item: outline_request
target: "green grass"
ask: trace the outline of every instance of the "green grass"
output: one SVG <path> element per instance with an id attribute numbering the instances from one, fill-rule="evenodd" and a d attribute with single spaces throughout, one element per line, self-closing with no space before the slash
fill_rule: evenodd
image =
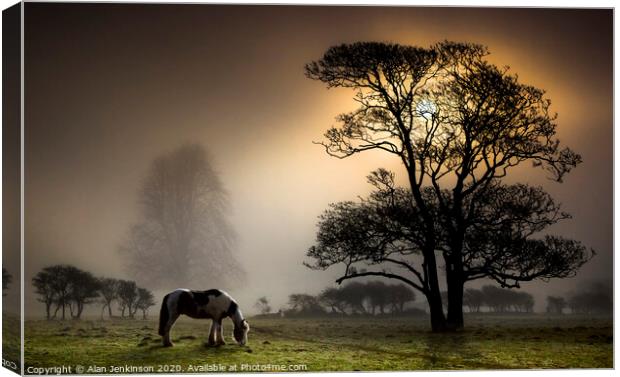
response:
<path id="1" fill-rule="evenodd" d="M 5 362 L 5 366 L 10 370 L 19 373 L 19 367 L 21 363 L 20 356 L 21 351 L 20 346 L 21 341 L 20 330 L 20 320 L 19 316 L 8 312 L 2 312 L 2 357 Z"/>
<path id="2" fill-rule="evenodd" d="M 154 371 L 189 372 L 188 366 L 208 366 L 221 365 L 225 370 L 248 371 L 242 369 L 243 364 L 271 368 L 275 365 L 297 365 L 296 370 L 309 371 L 441 370 L 577 368 L 613 368 L 612 322 L 610 318 L 547 317 L 542 315 L 513 317 L 481 315 L 466 317 L 467 330 L 453 334 L 434 334 L 429 331 L 427 319 L 388 318 L 384 319 L 355 318 L 301 319 L 249 319 L 252 326 L 248 346 L 240 347 L 230 340 L 231 324 L 228 320 L 225 324 L 227 345 L 218 348 L 206 347 L 204 343 L 208 334 L 209 322 L 202 320 L 180 319 L 173 330 L 174 348 L 162 348 L 154 320 L 140 321 L 107 320 L 55 321 L 27 321 L 25 326 L 26 336 L 26 367 L 73 366 L 77 365 L 106 367 L 105 373 L 112 373 L 111 366 L 152 366 Z"/>

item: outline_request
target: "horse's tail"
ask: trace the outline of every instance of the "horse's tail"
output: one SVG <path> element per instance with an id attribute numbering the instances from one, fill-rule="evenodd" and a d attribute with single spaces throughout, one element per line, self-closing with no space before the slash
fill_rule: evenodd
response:
<path id="1" fill-rule="evenodd" d="M 159 323 L 159 332 L 158 330 L 159 335 L 164 336 L 165 334 L 165 328 L 170 316 L 169 317 L 168 300 L 169 294 L 168 294 L 163 298 L 162 305 L 160 310 Z"/>

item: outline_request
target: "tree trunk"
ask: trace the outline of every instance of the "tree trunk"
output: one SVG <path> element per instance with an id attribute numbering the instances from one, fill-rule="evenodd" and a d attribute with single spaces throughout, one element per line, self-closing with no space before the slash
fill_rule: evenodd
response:
<path id="1" fill-rule="evenodd" d="M 443 312 L 442 304 L 440 295 L 436 295 L 428 294 L 427 298 L 429 306 L 431 321 L 431 326 L 432 332 L 444 332 L 447 330 L 446 323 L 446 319 Z"/>
<path id="2" fill-rule="evenodd" d="M 111 301 L 107 304 L 108 306 L 108 310 L 109 318 L 112 318 L 112 312 L 111 305 Z"/>
<path id="3" fill-rule="evenodd" d="M 458 272 L 453 271 L 453 272 L 447 274 L 448 278 L 448 306 L 447 325 L 450 329 L 457 330 L 464 328 L 463 305 L 463 296 L 464 284 Z"/>

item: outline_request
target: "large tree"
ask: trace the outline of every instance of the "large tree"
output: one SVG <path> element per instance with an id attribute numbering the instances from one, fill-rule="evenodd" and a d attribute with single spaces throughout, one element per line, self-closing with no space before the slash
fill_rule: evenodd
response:
<path id="1" fill-rule="evenodd" d="M 463 291 L 466 280 L 487 276 L 508 285 L 537 278 L 564 277 L 573 272 L 589 258 L 588 252 L 577 242 L 554 237 L 533 239 L 526 229 L 512 234 L 508 228 L 498 236 L 486 237 L 476 229 L 480 201 L 484 201 L 488 191 L 496 191 L 500 181 L 516 166 L 526 162 L 545 169 L 554 180 L 560 181 L 582 158 L 570 149 L 561 147 L 556 137 L 555 115 L 549 112 L 550 103 L 542 90 L 520 83 L 517 77 L 487 61 L 488 50 L 481 45 L 445 42 L 426 48 L 371 42 L 361 42 L 330 47 L 322 58 L 306 65 L 306 76 L 330 86 L 354 89 L 358 109 L 338 116 L 339 126 L 329 129 L 322 144 L 329 155 L 346 158 L 372 149 L 391 154 L 400 160 L 407 173 L 408 189 L 403 210 L 410 211 L 415 228 L 408 225 L 404 247 L 399 242 L 390 243 L 388 257 L 406 253 L 420 255 L 417 263 L 399 258 L 377 258 L 377 252 L 369 252 L 365 261 L 375 264 L 389 263 L 398 265 L 414 275 L 413 279 L 405 279 L 398 273 L 382 273 L 386 276 L 404 281 L 423 292 L 429 304 L 433 331 L 463 327 Z M 444 315 L 439 286 L 438 255 L 443 259 L 448 291 L 448 314 Z M 316 267 L 325 268 L 332 264 L 320 245 L 308 254 L 318 260 Z M 568 246 L 571 263 L 563 263 L 564 272 L 545 265 L 554 259 L 563 259 L 562 250 Z M 348 267 L 340 280 L 377 274 L 374 270 L 359 274 Z M 488 255 L 501 255 L 496 260 L 505 261 L 490 266 L 483 262 Z M 482 244 L 482 255 L 478 255 L 469 245 Z M 470 261 L 476 270 L 466 271 Z M 537 263 L 523 263 L 533 257 Z M 554 257 L 543 257 L 548 252 Z M 528 188 L 522 185 L 515 190 Z M 351 212 L 351 208 L 340 209 Z"/>
<path id="2" fill-rule="evenodd" d="M 228 286 L 238 283 L 243 273 L 238 261 L 234 257 L 230 248 L 235 234 L 227 218 L 228 198 L 221 181 L 209 161 L 205 150 L 199 145 L 185 145 L 156 159 L 153 163 L 142 185 L 139 196 L 141 220 L 131 228 L 119 250 L 128 257 L 128 271 L 141 283 L 154 288 L 169 288 L 175 286 L 208 286 L 221 285 Z"/>

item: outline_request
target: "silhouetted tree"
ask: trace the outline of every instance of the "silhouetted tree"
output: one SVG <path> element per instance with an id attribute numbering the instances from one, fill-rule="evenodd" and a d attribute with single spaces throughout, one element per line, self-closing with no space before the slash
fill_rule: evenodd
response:
<path id="1" fill-rule="evenodd" d="M 2 286 L 3 296 L 7 295 L 6 294 L 4 291 L 6 291 L 9 287 L 12 281 L 12 276 L 3 266 L 2 271 Z"/>
<path id="2" fill-rule="evenodd" d="M 524 217 L 514 210 L 506 218 L 496 217 L 490 226 L 503 228 L 500 234 L 486 234 L 485 207 L 500 208 L 500 204 L 485 200 L 489 191 L 495 192 L 491 196 L 505 198 L 504 192 L 521 191 L 520 199 L 528 205 L 525 185 L 502 186 L 498 183 L 514 167 L 526 161 L 542 167 L 558 182 L 581 161 L 581 157 L 567 148 L 562 149 L 555 137 L 555 116 L 549 112 L 550 102 L 539 89 L 519 83 L 516 77 L 486 61 L 487 49 L 481 45 L 445 42 L 426 48 L 369 42 L 331 46 L 320 60 L 306 64 L 306 77 L 323 82 L 329 87 L 353 88 L 359 109 L 338 116 L 340 127 L 328 129 L 322 144 L 329 155 L 344 158 L 369 150 L 380 150 L 394 155 L 403 163 L 408 177 L 407 202 L 410 206 L 398 208 L 413 217 L 401 219 L 402 235 L 383 237 L 384 243 L 371 241 L 376 248 L 367 247 L 358 252 L 345 245 L 323 242 L 330 237 L 319 233 L 317 245 L 307 254 L 318 261 L 313 267 L 323 269 L 338 263 L 345 263 L 345 272 L 338 281 L 365 276 L 382 276 L 400 280 L 423 293 L 429 303 L 432 330 L 440 331 L 463 327 L 463 288 L 466 281 L 486 277 L 499 281 L 503 286 L 517 286 L 522 281 L 570 276 L 591 257 L 578 242 L 555 237 L 531 238 L 545 227 L 567 216 L 546 210 L 543 202 L 536 211 L 527 211 Z M 366 224 L 353 204 L 333 209 L 326 217 L 346 222 L 339 229 L 357 223 Z M 444 259 L 449 301 L 447 319 L 443 312 L 438 277 L 436 251 Z M 357 261 L 372 265 L 391 265 L 399 270 L 384 270 L 353 273 L 350 267 Z M 391 195 L 395 188 L 386 173 L 378 173 Z M 529 225 L 522 222 L 538 215 L 541 210 L 543 221 Z M 373 226 L 360 232 L 373 236 L 378 223 L 371 221 Z M 357 245 L 360 236 L 346 232 Z M 327 220 L 323 217 L 319 226 L 324 233 Z M 355 221 L 346 220 L 349 214 L 355 216 Z M 484 246 L 479 253 L 473 244 Z M 412 255 L 420 256 L 422 260 L 414 261 Z"/>
<path id="3" fill-rule="evenodd" d="M 565 307 L 566 308 L 567 307 L 567 303 L 565 298 L 564 297 L 556 296 L 547 296 L 547 307 L 546 309 L 547 313 L 560 314 L 562 314 Z"/>
<path id="4" fill-rule="evenodd" d="M 103 312 L 107 307 L 108 311 L 109 318 L 112 318 L 112 302 L 118 299 L 119 280 L 111 278 L 100 278 L 99 281 L 100 289 L 99 289 L 102 299 L 103 304 L 102 309 L 102 318 L 103 316 Z"/>
<path id="5" fill-rule="evenodd" d="M 221 181 L 210 164 L 204 149 L 198 145 L 185 145 L 156 159 L 150 169 L 140 191 L 139 200 L 141 211 L 141 220 L 130 229 L 119 249 L 128 259 L 128 272 L 142 283 L 154 288 L 181 285 L 231 285 L 238 284 L 243 275 L 239 262 L 232 256 L 231 245 L 235 234 L 227 218 L 228 198 Z"/>
<path id="6" fill-rule="evenodd" d="M 118 294 L 119 308 L 121 311 L 121 317 L 125 318 L 125 311 L 127 310 L 128 317 L 133 319 L 137 310 L 138 309 L 136 305 L 138 298 L 138 287 L 134 281 L 120 280 L 118 286 Z"/>
<path id="7" fill-rule="evenodd" d="M 70 265 L 55 265 L 44 268 L 33 277 L 32 281 L 39 301 L 45 304 L 46 310 L 46 319 L 56 318 L 59 311 L 62 309 L 62 320 L 66 319 L 66 309 L 68 308 L 72 318 L 76 319 L 80 318 L 86 305 L 92 302 L 99 294 L 99 281 L 90 273 Z M 56 305 L 53 314 L 51 310 L 52 305 Z"/>
<path id="8" fill-rule="evenodd" d="M 80 319 L 85 305 L 94 302 L 93 299 L 99 297 L 99 281 L 89 272 L 83 271 L 76 268 L 71 268 L 67 270 L 68 278 L 70 283 L 69 300 L 69 307 L 71 315 L 74 319 Z"/>
<path id="9" fill-rule="evenodd" d="M 45 305 L 46 315 L 46 319 L 48 320 L 52 319 L 51 307 L 57 300 L 55 285 L 55 276 L 52 270 L 45 268 L 34 276 L 32 280 L 32 283 L 35 288 L 35 292 L 38 296 L 37 301 L 41 302 Z"/>
<path id="10" fill-rule="evenodd" d="M 256 302 L 254 306 L 257 308 L 260 314 L 266 314 L 270 312 L 271 312 L 271 307 L 268 300 L 265 296 L 259 298 Z"/>
<path id="11" fill-rule="evenodd" d="M 146 289 L 138 287 L 137 290 L 137 294 L 138 298 L 135 304 L 135 308 L 141 310 L 143 315 L 143 319 L 147 319 L 148 309 L 156 304 L 153 293 Z"/>

